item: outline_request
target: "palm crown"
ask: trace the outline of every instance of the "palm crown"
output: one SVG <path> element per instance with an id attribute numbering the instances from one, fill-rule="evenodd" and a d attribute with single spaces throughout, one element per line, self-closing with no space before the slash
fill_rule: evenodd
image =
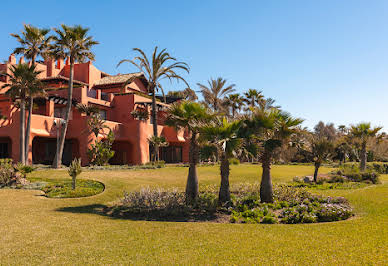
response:
<path id="1" fill-rule="evenodd" d="M 220 77 L 216 79 L 210 79 L 208 82 L 208 86 L 203 85 L 199 83 L 196 84 L 201 88 L 201 92 L 204 98 L 205 103 L 211 106 L 214 111 L 219 111 L 221 106 L 222 98 L 235 91 L 234 87 L 236 86 L 233 84 L 226 86 L 226 84 L 227 80 Z"/>
<path id="2" fill-rule="evenodd" d="M 34 63 L 37 56 L 40 55 L 44 56 L 47 55 L 48 50 L 52 37 L 47 35 L 51 29 L 40 29 L 31 25 L 26 24 L 28 25 L 24 25 L 24 30 L 21 35 L 15 34 L 11 34 L 11 36 L 15 37 L 21 46 L 14 49 L 14 54 L 23 54 L 27 59 L 31 59 Z"/>
<path id="3" fill-rule="evenodd" d="M 89 28 L 83 28 L 81 25 L 69 26 L 62 24 L 60 28 L 56 28 L 52 29 L 57 33 L 57 36 L 51 36 L 54 43 L 51 47 L 51 55 L 55 58 L 63 58 L 70 57 L 70 63 L 79 62 L 83 62 L 87 60 L 94 60 L 94 55 L 91 51 L 92 46 L 99 44 L 97 41 L 94 41 L 92 36 L 88 36 Z"/>

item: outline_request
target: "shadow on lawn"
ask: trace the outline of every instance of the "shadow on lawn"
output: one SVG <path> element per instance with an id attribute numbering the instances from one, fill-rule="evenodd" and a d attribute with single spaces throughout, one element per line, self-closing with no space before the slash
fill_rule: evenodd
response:
<path id="1" fill-rule="evenodd" d="M 171 214 L 167 214 L 163 211 L 156 211 L 144 213 L 140 213 L 132 212 L 125 208 L 119 207 L 109 207 L 105 205 L 101 204 L 93 204 L 89 205 L 86 205 L 74 207 L 65 207 L 57 209 L 56 211 L 63 212 L 85 214 L 93 214 L 108 217 L 113 219 L 117 219 L 139 221 L 157 221 L 180 222 L 213 222 L 222 223 L 229 222 L 229 215 L 222 213 L 214 211 L 214 212 L 190 211 L 190 212 Z"/>

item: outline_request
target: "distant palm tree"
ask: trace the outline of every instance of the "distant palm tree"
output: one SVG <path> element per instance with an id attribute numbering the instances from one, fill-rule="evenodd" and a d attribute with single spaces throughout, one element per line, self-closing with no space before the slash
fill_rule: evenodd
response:
<path id="1" fill-rule="evenodd" d="M 205 125 L 200 129 L 201 135 L 204 138 L 217 146 L 220 157 L 220 163 L 221 183 L 219 193 L 219 202 L 224 203 L 230 201 L 229 177 L 230 169 L 229 164 L 230 166 L 229 160 L 233 155 L 233 154 L 240 145 L 242 140 L 238 136 L 238 131 L 243 121 L 241 120 L 230 122 L 225 118 L 216 117 L 216 118 L 206 125 Z"/>
<path id="2" fill-rule="evenodd" d="M 82 113 L 86 114 L 88 116 L 95 115 L 93 114 L 98 114 L 100 110 L 98 107 L 92 105 L 80 104 L 82 103 L 78 104 L 77 105 L 76 107 L 79 112 Z"/>
<path id="3" fill-rule="evenodd" d="M 201 92 L 204 98 L 205 103 L 212 108 L 212 110 L 216 112 L 220 111 L 222 101 L 223 97 L 224 97 L 231 93 L 235 92 L 235 84 L 233 84 L 226 86 L 226 84 L 227 80 L 220 77 L 216 79 L 212 79 L 208 80 L 208 86 L 203 85 L 199 83 L 196 84 L 201 88 Z"/>
<path id="4" fill-rule="evenodd" d="M 167 94 L 167 96 L 171 96 L 181 98 L 184 100 L 192 101 L 196 101 L 198 98 L 195 92 L 195 91 L 190 88 L 186 88 L 185 90 L 179 91 L 169 91 Z"/>
<path id="5" fill-rule="evenodd" d="M 361 171 L 365 171 L 366 169 L 367 153 L 367 143 L 369 139 L 376 137 L 378 133 L 382 128 L 383 127 L 378 127 L 372 128 L 370 123 L 360 123 L 356 125 L 352 125 L 350 128 L 350 135 L 360 142 L 361 146 L 361 150 L 360 169 Z"/>
<path id="6" fill-rule="evenodd" d="M 248 106 L 249 107 L 253 108 L 259 105 L 264 100 L 264 96 L 262 93 L 262 91 L 259 91 L 255 89 L 249 89 L 248 91 L 244 93 L 245 98 L 244 100 L 245 102 Z"/>
<path id="7" fill-rule="evenodd" d="M 14 54 L 22 54 L 26 59 L 30 59 L 32 65 L 35 65 L 36 58 L 39 56 L 46 57 L 51 40 L 51 37 L 47 35 L 50 31 L 50 29 L 38 28 L 28 24 L 24 26 L 24 30 L 21 35 L 15 34 L 11 34 L 11 36 L 15 37 L 18 42 L 21 46 L 14 49 Z M 33 106 L 33 100 L 35 96 L 42 93 L 44 91 L 37 91 L 33 92 L 31 90 L 28 94 L 29 98 L 28 107 L 28 117 L 26 130 L 25 145 L 25 153 L 26 163 L 27 161 L 29 150 L 29 144 L 31 125 L 31 118 Z"/>
<path id="8" fill-rule="evenodd" d="M 253 137 L 257 137 L 261 143 L 262 151 L 260 158 L 262 165 L 262 176 L 260 188 L 260 197 L 262 202 L 273 202 L 273 193 L 271 176 L 270 171 L 273 157 L 277 149 L 281 148 L 283 144 L 287 142 L 291 136 L 297 132 L 299 128 L 298 127 L 303 121 L 302 119 L 290 117 L 292 115 L 277 109 L 264 110 L 256 109 L 251 116 L 246 119 L 244 129 L 242 130 L 249 132 Z"/>
<path id="9" fill-rule="evenodd" d="M 91 48 L 99 42 L 94 41 L 92 36 L 88 36 L 89 28 L 84 28 L 80 25 L 72 26 L 67 26 L 62 23 L 61 28 L 56 28 L 52 29 L 56 32 L 56 36 L 51 36 L 54 42 L 50 49 L 50 54 L 55 58 L 60 58 L 64 59 L 68 57 L 70 61 L 70 72 L 68 92 L 66 112 L 65 115 L 65 122 L 61 129 L 59 141 L 57 144 L 57 149 L 53 163 L 53 167 L 56 168 L 60 167 L 62 162 L 62 157 L 63 151 L 70 114 L 72 106 L 73 85 L 74 75 L 74 66 L 75 62 L 83 62 L 88 59 L 90 60 L 94 60 L 94 55 L 91 51 Z"/>
<path id="10" fill-rule="evenodd" d="M 231 115 L 234 119 L 236 115 L 236 111 L 240 110 L 242 106 L 244 101 L 243 97 L 239 96 L 241 95 L 237 93 L 233 94 L 230 94 L 224 98 L 224 102 L 225 106 L 230 108 L 232 112 L 231 111 Z"/>
<path id="11" fill-rule="evenodd" d="M 315 170 L 314 171 L 314 182 L 317 182 L 318 172 L 319 169 L 322 163 L 330 159 L 334 156 L 334 142 L 328 138 L 324 137 L 318 137 L 316 136 L 312 138 L 311 149 L 311 157 L 313 158 Z"/>
<path id="12" fill-rule="evenodd" d="M 213 117 L 201 103 L 186 101 L 182 102 L 177 102 L 171 105 L 168 111 L 167 116 L 165 122 L 166 125 L 174 127 L 180 130 L 188 130 L 191 135 L 190 139 L 189 162 L 189 169 L 186 187 L 186 196 L 188 200 L 194 200 L 198 195 L 198 180 L 196 166 L 199 160 L 199 150 L 198 139 L 200 128 L 208 121 Z"/>
<path id="13" fill-rule="evenodd" d="M 9 83 L 4 84 L 1 88 L 8 88 L 5 94 L 15 101 L 19 99 L 20 113 L 20 142 L 19 148 L 20 157 L 19 159 L 22 164 L 26 164 L 25 141 L 25 116 L 26 118 L 25 108 L 26 104 L 25 104 L 27 93 L 30 92 L 39 90 L 43 86 L 41 82 L 38 78 L 38 76 L 42 71 L 37 71 L 35 65 L 19 64 L 10 68 L 11 73 L 6 75 L 9 77 Z"/>

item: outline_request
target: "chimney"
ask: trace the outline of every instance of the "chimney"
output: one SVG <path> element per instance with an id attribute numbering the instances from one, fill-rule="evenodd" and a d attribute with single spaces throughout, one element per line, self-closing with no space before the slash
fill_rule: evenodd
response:
<path id="1" fill-rule="evenodd" d="M 14 54 L 12 54 L 9 56 L 8 63 L 11 64 L 16 64 L 16 58 Z"/>
<path id="2" fill-rule="evenodd" d="M 19 63 L 20 64 L 24 64 L 25 63 L 24 58 L 24 56 L 22 56 L 21 58 L 20 56 Z"/>
<path id="3" fill-rule="evenodd" d="M 46 70 L 47 74 L 47 77 L 49 77 L 53 76 L 53 71 L 55 67 L 55 61 L 51 58 L 46 58 L 45 61 L 45 63 L 47 71 Z"/>
<path id="4" fill-rule="evenodd" d="M 57 60 L 57 64 L 56 67 L 57 69 L 61 69 L 63 66 L 64 60 L 61 58 Z"/>

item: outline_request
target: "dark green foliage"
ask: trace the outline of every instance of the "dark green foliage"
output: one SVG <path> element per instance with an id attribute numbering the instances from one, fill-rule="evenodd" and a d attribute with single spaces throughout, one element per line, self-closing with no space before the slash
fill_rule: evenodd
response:
<path id="1" fill-rule="evenodd" d="M 107 136 L 106 139 L 98 140 L 94 143 L 96 144 L 91 144 L 91 147 L 88 149 L 87 154 L 92 165 L 99 165 L 97 166 L 107 165 L 109 161 L 114 155 L 114 151 L 111 150 L 114 139 L 114 135 L 112 131 L 110 131 Z"/>
<path id="2" fill-rule="evenodd" d="M 71 198 L 86 197 L 95 195 L 100 193 L 104 191 L 104 185 L 98 181 L 88 180 L 76 180 L 76 188 L 74 191 L 72 188 L 72 180 L 66 180 L 62 181 L 53 182 L 47 185 L 42 189 L 45 193 L 45 196 L 49 198 Z"/>
<path id="3" fill-rule="evenodd" d="M 230 158 L 229 161 L 230 164 L 235 165 L 239 165 L 240 163 L 240 161 L 236 158 Z"/>
<path id="4" fill-rule="evenodd" d="M 150 115 L 149 114 L 148 110 L 139 108 L 135 109 L 135 110 L 131 112 L 132 117 L 135 119 L 139 120 L 144 121 L 148 120 Z"/>

